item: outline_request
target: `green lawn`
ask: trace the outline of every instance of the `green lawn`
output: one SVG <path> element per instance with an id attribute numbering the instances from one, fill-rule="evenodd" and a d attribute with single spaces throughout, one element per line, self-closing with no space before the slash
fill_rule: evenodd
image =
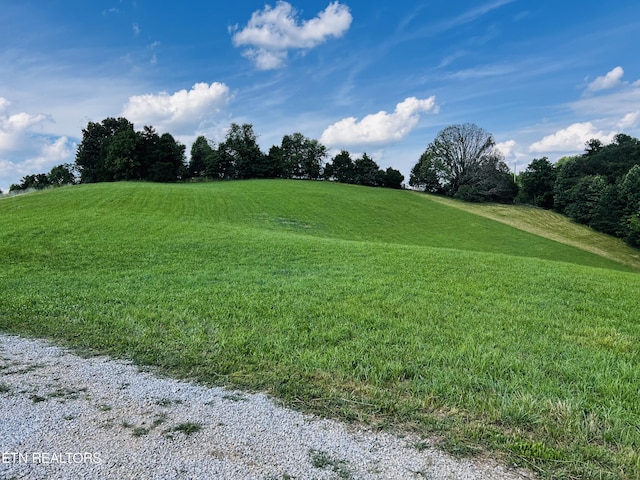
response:
<path id="1" fill-rule="evenodd" d="M 211 383 L 269 391 L 291 405 L 330 416 L 439 436 L 445 449 L 463 454 L 486 450 L 545 475 L 563 478 L 638 478 L 640 474 L 640 320 L 640 276 L 634 266 L 618 262 L 407 192 L 317 182 L 248 181 L 169 185 L 126 183 L 76 186 L 0 200 L 0 331 L 53 339 L 64 344 L 160 366 L 173 374 Z"/>
<path id="2" fill-rule="evenodd" d="M 471 203 L 445 197 L 421 194 L 430 201 L 434 201 L 501 222 L 519 229 L 550 239 L 585 250 L 627 265 L 640 269 L 640 251 L 629 246 L 620 239 L 598 232 L 586 226 L 568 221 L 567 217 L 552 211 L 525 205 L 483 204 Z"/>

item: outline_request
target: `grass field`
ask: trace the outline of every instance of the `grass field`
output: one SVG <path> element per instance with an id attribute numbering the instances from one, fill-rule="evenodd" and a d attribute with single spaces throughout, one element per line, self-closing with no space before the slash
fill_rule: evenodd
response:
<path id="1" fill-rule="evenodd" d="M 445 197 L 429 195 L 428 199 L 507 224 L 514 227 L 558 242 L 576 247 L 633 267 L 640 270 L 640 251 L 629 246 L 621 240 L 608 235 L 604 235 L 583 225 L 567 221 L 565 216 L 552 211 L 525 205 L 518 206 L 499 204 L 483 204 L 471 203 Z"/>
<path id="2" fill-rule="evenodd" d="M 334 417 L 435 436 L 449 452 L 464 454 L 486 451 L 554 478 L 640 478 L 640 320 L 640 275 L 633 263 L 613 260 L 479 216 L 414 193 L 317 182 L 249 181 L 170 185 L 126 183 L 75 186 L 0 200 L 0 331 L 54 339 L 60 343 L 161 367 L 170 373 L 206 382 L 267 391 L 296 407 Z"/>

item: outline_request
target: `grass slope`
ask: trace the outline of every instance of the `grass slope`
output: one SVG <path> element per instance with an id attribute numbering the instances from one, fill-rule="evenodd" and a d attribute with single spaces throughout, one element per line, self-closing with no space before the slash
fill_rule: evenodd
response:
<path id="1" fill-rule="evenodd" d="M 498 204 L 475 204 L 441 196 L 427 195 L 429 200 L 438 202 L 503 223 L 528 232 L 591 252 L 606 258 L 640 269 L 640 251 L 629 246 L 619 239 L 596 231 L 586 226 L 569 221 L 565 216 L 549 210 L 523 205 L 518 206 Z"/>
<path id="2" fill-rule="evenodd" d="M 637 478 L 640 474 L 640 407 L 636 398 L 640 377 L 640 274 L 626 271 L 632 267 L 429 200 L 415 194 L 317 182 L 251 181 L 176 185 L 134 184 L 85 185 L 6 199 L 0 202 L 0 330 L 51 338 L 76 346 L 125 357 L 203 381 L 266 390 L 293 404 L 334 416 L 414 429 L 426 435 L 441 435 L 445 449 L 463 453 L 489 448 L 546 475 L 591 478 Z"/>

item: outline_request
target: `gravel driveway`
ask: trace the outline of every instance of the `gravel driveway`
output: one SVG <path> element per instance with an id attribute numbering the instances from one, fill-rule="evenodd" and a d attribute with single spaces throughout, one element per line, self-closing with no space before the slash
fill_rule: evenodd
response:
<path id="1" fill-rule="evenodd" d="M 452 458 L 417 439 L 354 429 L 338 422 L 325 420 L 280 407 L 266 395 L 203 387 L 140 371 L 132 364 L 103 357 L 83 358 L 45 342 L 0 335 L 0 479 L 14 479 L 299 479 L 523 479 L 526 473 L 505 468 L 487 460 L 460 461 Z"/>

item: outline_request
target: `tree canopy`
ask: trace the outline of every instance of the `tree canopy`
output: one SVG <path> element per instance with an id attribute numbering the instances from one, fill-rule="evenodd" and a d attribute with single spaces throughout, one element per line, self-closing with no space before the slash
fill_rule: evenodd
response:
<path id="1" fill-rule="evenodd" d="M 105 118 L 101 123 L 89 122 L 87 128 L 83 130 L 83 137 L 76 154 L 76 167 L 80 173 L 80 182 L 85 183 L 104 182 L 124 180 L 174 181 L 185 175 L 185 146 L 179 143 L 168 133 L 159 136 L 152 127 L 145 126 L 141 132 L 136 132 L 132 123 L 122 118 Z"/>
<path id="2" fill-rule="evenodd" d="M 50 187 L 57 187 L 65 185 L 76 184 L 76 178 L 73 171 L 73 166 L 68 164 L 63 164 L 61 165 L 54 166 L 48 174 L 33 174 L 24 176 L 19 184 L 12 184 L 10 187 L 9 192 L 13 192 L 34 189 L 42 189 Z"/>
<path id="3" fill-rule="evenodd" d="M 586 142 L 584 154 L 560 159 L 554 166 L 546 158 L 533 160 L 520 176 L 521 193 L 518 200 L 546 208 L 552 208 L 576 221 L 602 232 L 622 238 L 633 246 L 640 247 L 640 141 L 625 134 L 617 134 L 611 144 L 605 146 L 599 139 L 592 139 Z"/>
<path id="4" fill-rule="evenodd" d="M 532 204 L 547 209 L 551 209 L 554 204 L 554 185 L 556 181 L 557 172 L 553 164 L 546 157 L 539 159 L 535 159 L 530 163 L 525 171 L 521 173 L 519 178 L 520 184 L 520 193 L 519 197 L 523 202 Z"/>
<path id="5" fill-rule="evenodd" d="M 512 202 L 516 195 L 518 189 L 491 134 L 477 125 L 476 124 L 451 125 L 442 130 L 428 146 L 411 172 L 410 185 L 434 193 L 440 193 L 470 201 Z"/>

